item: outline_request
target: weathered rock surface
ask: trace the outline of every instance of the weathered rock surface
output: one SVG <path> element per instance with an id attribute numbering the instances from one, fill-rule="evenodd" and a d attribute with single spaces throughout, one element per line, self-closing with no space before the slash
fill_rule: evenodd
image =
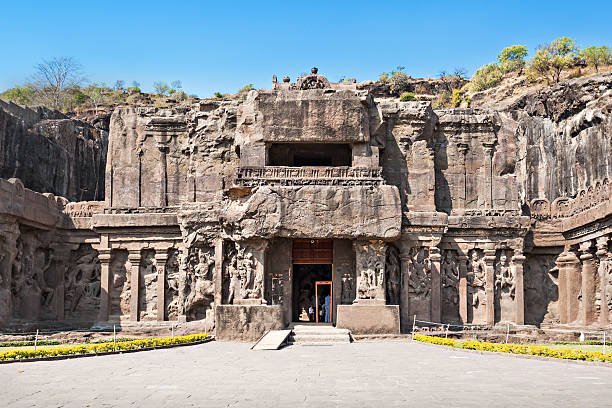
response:
<path id="1" fill-rule="evenodd" d="M 0 178 L 19 178 L 27 188 L 43 193 L 51 193 L 65 197 L 72 201 L 99 200 L 104 198 L 104 170 L 106 162 L 106 150 L 108 138 L 108 129 L 103 121 L 99 121 L 94 125 L 70 119 L 59 112 L 41 108 L 35 110 L 0 101 Z"/>

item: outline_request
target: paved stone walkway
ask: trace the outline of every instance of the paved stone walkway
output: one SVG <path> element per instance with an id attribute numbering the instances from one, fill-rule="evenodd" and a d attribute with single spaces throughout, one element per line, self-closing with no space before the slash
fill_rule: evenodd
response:
<path id="1" fill-rule="evenodd" d="M 482 354 L 405 341 L 382 341 L 328 346 L 294 346 L 278 351 L 251 351 L 247 344 L 213 342 L 201 345 L 129 354 L 56 361 L 0 365 L 0 406 L 5 407 L 264 407 L 405 407 L 411 406 L 486 407 L 599 407 L 610 406 L 612 399 L 612 367 L 526 359 L 494 354 Z"/>

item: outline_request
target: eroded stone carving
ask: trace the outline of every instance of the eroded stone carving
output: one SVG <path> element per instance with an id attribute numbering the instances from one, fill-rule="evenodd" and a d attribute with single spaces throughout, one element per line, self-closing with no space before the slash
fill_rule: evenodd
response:
<path id="1" fill-rule="evenodd" d="M 205 318 L 207 311 L 211 308 L 214 301 L 214 292 L 213 275 L 214 261 L 213 250 L 210 248 L 192 248 L 188 256 L 186 268 L 186 291 L 184 308 L 184 312 L 189 320 L 195 320 Z"/>
<path id="2" fill-rule="evenodd" d="M 154 320 L 157 316 L 157 288 L 158 280 L 157 263 L 155 257 L 155 250 L 150 249 L 146 249 L 141 252 L 140 274 L 139 275 L 140 279 L 139 298 L 139 308 L 140 320 Z"/>
<path id="3" fill-rule="evenodd" d="M 359 243 L 356 246 L 358 270 L 357 287 L 357 303 L 360 300 L 370 300 L 385 301 L 385 258 L 386 252 L 385 243 L 381 241 L 371 241 L 373 242 Z"/>
<path id="4" fill-rule="evenodd" d="M 441 280 L 443 291 L 443 295 L 444 301 L 457 305 L 459 299 L 458 294 L 459 270 L 456 259 L 455 251 L 451 250 L 446 250 L 444 253 L 441 268 Z"/>
<path id="5" fill-rule="evenodd" d="M 83 317 L 95 317 L 100 301 L 100 263 L 97 257 L 97 251 L 93 250 L 90 245 L 82 244 L 73 253 L 64 278 L 64 302 L 65 314 L 74 318 Z"/>
<path id="6" fill-rule="evenodd" d="M 411 253 L 409 267 L 408 292 L 414 296 L 421 299 L 430 299 L 431 291 L 431 265 L 426 248 L 422 247 L 417 248 L 412 248 Z"/>
<path id="7" fill-rule="evenodd" d="M 353 276 L 349 273 L 345 273 L 342 277 L 341 296 L 341 300 L 342 304 L 350 304 L 354 301 L 355 297 L 355 292 L 354 287 Z"/>
<path id="8" fill-rule="evenodd" d="M 387 286 L 387 304 L 399 304 L 401 287 L 401 272 L 398 249 L 394 246 L 389 246 L 387 252 L 386 260 Z"/>
<path id="9" fill-rule="evenodd" d="M 486 294 L 486 264 L 481 250 L 477 249 L 472 249 L 469 254 L 468 273 L 467 277 L 468 287 L 468 301 L 471 308 L 469 308 L 471 317 L 470 321 L 474 323 L 484 323 L 486 320 L 486 307 L 487 303 Z"/>
<path id="10" fill-rule="evenodd" d="M 166 263 L 166 273 L 165 302 L 166 312 L 168 320 L 177 320 L 179 315 L 183 310 L 183 306 L 180 305 L 179 299 L 184 298 L 178 295 L 184 288 L 184 276 L 182 276 L 180 270 L 179 253 L 178 249 L 172 248 L 168 252 L 168 257 Z"/>

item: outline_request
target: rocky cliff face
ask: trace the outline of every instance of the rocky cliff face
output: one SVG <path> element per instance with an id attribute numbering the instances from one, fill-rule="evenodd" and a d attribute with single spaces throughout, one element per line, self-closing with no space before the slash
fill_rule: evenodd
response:
<path id="1" fill-rule="evenodd" d="M 560 196 L 574 197 L 580 190 L 595 184 L 595 181 L 612 177 L 612 72 L 601 75 L 565 81 L 553 87 L 524 95 L 500 112 L 504 130 L 509 133 L 515 133 L 518 144 L 516 169 L 519 182 L 519 194 L 524 203 L 536 198 L 545 198 L 551 201 Z"/>
<path id="2" fill-rule="evenodd" d="M 93 200 L 102 200 L 104 196 L 104 174 L 108 137 L 108 121 L 100 118 L 91 124 L 71 119 L 58 112 L 42 108 L 31 109 L 0 101 L 0 178 L 20 178 L 26 187 L 35 191 L 63 196 L 72 201 Z"/>

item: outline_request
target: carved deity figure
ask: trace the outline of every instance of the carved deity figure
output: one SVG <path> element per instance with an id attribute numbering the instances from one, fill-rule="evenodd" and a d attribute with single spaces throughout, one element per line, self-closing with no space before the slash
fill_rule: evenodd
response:
<path id="1" fill-rule="evenodd" d="M 70 299 L 70 303 L 67 306 L 67 310 L 71 312 L 75 312 L 83 302 L 84 299 L 89 299 L 98 298 L 100 294 L 100 264 L 96 257 L 96 253 L 93 250 L 88 252 L 81 252 L 71 265 L 69 265 L 64 278 L 65 295 L 66 299 Z"/>
<path id="2" fill-rule="evenodd" d="M 473 307 L 477 308 L 481 305 L 486 305 L 486 295 L 485 291 L 486 281 L 486 264 L 483 258 L 477 249 L 471 251 L 470 257 L 470 261 L 468 265 L 468 293 L 470 298 L 470 302 Z"/>
<path id="3" fill-rule="evenodd" d="M 212 280 L 212 268 L 214 265 L 214 259 L 202 249 L 199 249 L 197 257 L 197 263 L 193 268 L 191 275 L 191 289 L 186 300 L 185 310 L 186 314 L 191 314 L 193 319 L 193 310 L 198 306 L 211 304 L 214 296 L 214 288 Z"/>
<path id="4" fill-rule="evenodd" d="M 359 247 L 360 270 L 358 278 L 357 289 L 357 299 L 384 299 L 386 287 L 385 286 L 385 257 L 386 251 L 383 243 L 368 243 Z"/>
<path id="5" fill-rule="evenodd" d="M 386 259 L 387 285 L 387 300 L 388 304 L 399 304 L 400 299 L 401 281 L 401 273 L 398 249 L 393 246 L 389 246 Z"/>
<path id="6" fill-rule="evenodd" d="M 454 304 L 458 304 L 458 293 L 459 273 L 459 269 L 455 257 L 455 253 L 451 250 L 447 250 L 444 255 L 441 267 L 441 279 L 444 295 L 446 300 Z"/>
<path id="7" fill-rule="evenodd" d="M 413 253 L 411 257 L 409 265 L 408 292 L 418 297 L 425 298 L 429 298 L 431 293 L 431 263 L 427 255 L 424 246 L 417 249 L 413 249 Z"/>
<path id="8" fill-rule="evenodd" d="M 168 251 L 168 256 L 165 267 L 166 285 L 165 293 L 166 293 L 165 299 L 168 318 L 175 318 L 179 313 L 179 292 L 181 288 L 180 275 L 179 255 L 177 249 L 172 249 Z"/>
<path id="9" fill-rule="evenodd" d="M 608 252 L 606 258 L 602 259 L 599 264 L 598 271 L 599 276 L 602 277 L 603 289 L 602 287 L 603 300 L 602 304 L 607 306 L 608 312 L 612 312 L 612 253 Z M 601 307 L 602 311 L 607 309 L 605 307 Z"/>
<path id="10" fill-rule="evenodd" d="M 152 319 L 156 317 L 157 303 L 157 285 L 158 281 L 157 264 L 155 257 L 155 252 L 152 250 L 144 250 L 140 266 L 140 277 L 139 306 L 141 318 L 147 319 Z"/>
<path id="11" fill-rule="evenodd" d="M 234 248 L 228 255 L 228 260 L 226 264 L 226 273 L 229 278 L 229 282 L 228 295 L 226 302 L 228 304 L 233 304 L 234 300 L 240 297 L 241 287 L 241 279 L 240 272 L 238 268 L 238 262 L 237 253 Z"/>
<path id="12" fill-rule="evenodd" d="M 345 273 L 342 277 L 341 296 L 341 300 L 342 304 L 351 304 L 354 299 L 353 278 L 350 273 Z"/>
<path id="13" fill-rule="evenodd" d="M 514 299 L 515 291 L 515 282 L 514 275 L 509 265 L 507 257 L 506 252 L 502 250 L 498 261 L 495 268 L 495 290 L 503 296 L 509 296 Z"/>

